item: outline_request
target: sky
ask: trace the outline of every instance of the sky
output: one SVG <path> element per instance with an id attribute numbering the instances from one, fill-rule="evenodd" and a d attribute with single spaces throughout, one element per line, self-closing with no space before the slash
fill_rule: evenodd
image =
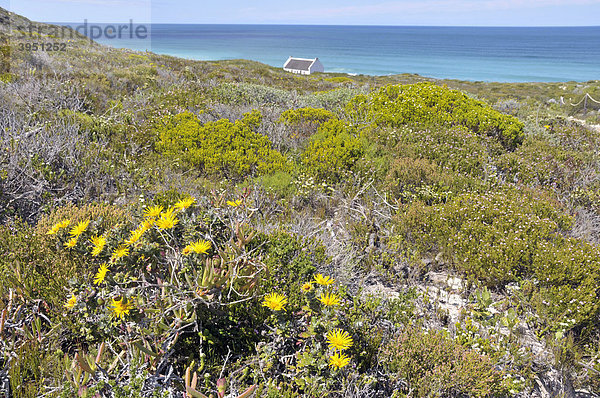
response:
<path id="1" fill-rule="evenodd" d="M 215 1 L 187 0 L 0 0 L 0 6 L 36 21 L 51 22 L 74 22 L 119 23 L 131 20 L 138 23 L 188 23 L 275 24 L 363 25 L 467 26 L 600 26 L 600 0 L 399 0 L 395 1 L 367 0 L 306 0 L 299 2 L 276 0 L 221 0 Z"/>

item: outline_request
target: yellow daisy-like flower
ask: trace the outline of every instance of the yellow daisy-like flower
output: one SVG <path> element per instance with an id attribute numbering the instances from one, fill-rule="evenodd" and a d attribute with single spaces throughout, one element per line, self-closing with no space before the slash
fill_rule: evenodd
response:
<path id="1" fill-rule="evenodd" d="M 65 308 L 69 309 L 73 308 L 76 304 L 77 300 L 77 297 L 72 293 L 71 297 L 69 299 L 64 305 Z"/>
<path id="2" fill-rule="evenodd" d="M 158 228 L 162 230 L 174 228 L 173 227 L 178 224 L 179 220 L 175 217 L 173 208 L 172 208 L 167 211 L 162 213 L 161 213 L 160 217 L 155 223 L 155 224 Z"/>
<path id="3" fill-rule="evenodd" d="M 122 245 L 120 246 L 114 250 L 111 258 L 113 261 L 123 257 L 125 257 L 129 255 L 129 248 L 126 246 Z"/>
<path id="4" fill-rule="evenodd" d="M 78 242 L 78 237 L 76 236 L 74 237 L 73 237 L 68 241 L 64 243 L 64 246 L 67 248 L 73 248 Z"/>
<path id="5" fill-rule="evenodd" d="M 340 369 L 349 364 L 350 360 L 351 359 L 342 353 L 334 353 L 333 355 L 329 357 L 330 366 L 334 367 L 332 368 Z"/>
<path id="6" fill-rule="evenodd" d="M 183 249 L 183 253 L 184 255 L 188 255 L 192 253 L 203 254 L 207 254 L 208 251 L 211 247 L 211 243 L 207 241 L 203 240 L 199 240 L 197 241 L 192 243 L 188 245 Z"/>
<path id="7" fill-rule="evenodd" d="M 70 223 L 70 220 L 68 219 L 66 219 L 56 224 L 45 234 L 50 235 L 56 234 L 60 229 L 66 228 Z"/>
<path id="8" fill-rule="evenodd" d="M 138 228 L 139 229 L 143 230 L 144 232 L 151 228 L 154 225 L 155 221 L 154 219 L 147 219 L 143 221 Z"/>
<path id="9" fill-rule="evenodd" d="M 112 300 L 111 307 L 114 316 L 123 320 L 125 315 L 129 315 L 130 310 L 133 309 L 133 306 L 122 298 L 121 300 L 116 300 L 113 298 Z"/>
<path id="10" fill-rule="evenodd" d="M 80 236 L 83 232 L 85 232 L 89 225 L 90 221 L 91 220 L 87 220 L 79 223 L 75 226 L 69 232 L 71 236 L 76 237 Z"/>
<path id="11" fill-rule="evenodd" d="M 232 207 L 239 207 L 242 203 L 242 201 L 243 200 L 239 199 L 235 201 L 229 201 L 225 202 L 228 203 L 226 204 Z"/>
<path id="12" fill-rule="evenodd" d="M 94 246 L 92 250 L 92 256 L 96 257 L 97 256 L 102 252 L 106 244 L 106 238 L 103 236 L 95 236 L 91 238 L 90 237 L 90 241 Z"/>
<path id="13" fill-rule="evenodd" d="M 195 202 L 195 198 L 191 197 L 189 197 L 179 201 L 174 205 L 175 209 L 182 210 L 186 209 L 193 205 Z"/>
<path id="14" fill-rule="evenodd" d="M 333 331 L 329 331 L 326 336 L 328 343 L 330 348 L 337 351 L 341 351 L 345 350 L 349 348 L 353 345 L 353 341 L 350 335 L 345 331 L 341 329 L 334 329 Z"/>
<path id="15" fill-rule="evenodd" d="M 340 302 L 340 298 L 339 300 L 338 296 L 333 293 L 322 293 L 319 299 L 324 305 L 329 306 L 335 306 L 339 304 Z"/>
<path id="16" fill-rule="evenodd" d="M 94 280 L 94 284 L 98 285 L 103 282 L 109 269 L 108 268 L 106 264 L 102 264 L 99 268 L 95 276 Z"/>
<path id="17" fill-rule="evenodd" d="M 307 282 L 302 285 L 301 290 L 306 293 L 307 293 L 313 290 L 313 284 L 311 282 Z"/>
<path id="18" fill-rule="evenodd" d="M 314 277 L 315 282 L 320 285 L 326 286 L 330 285 L 334 283 L 334 280 L 328 276 L 324 276 L 321 274 L 315 274 Z"/>
<path id="19" fill-rule="evenodd" d="M 287 298 L 284 296 L 278 293 L 272 293 L 268 295 L 267 295 L 264 300 L 262 304 L 262 306 L 268 307 L 269 308 L 275 311 L 279 311 L 283 309 L 284 309 L 285 304 L 287 304 Z"/>
<path id="20" fill-rule="evenodd" d="M 144 214 L 146 218 L 153 218 L 157 217 L 161 214 L 163 210 L 163 206 L 156 205 L 148 208 L 144 210 Z"/>
<path id="21" fill-rule="evenodd" d="M 138 227 L 137 229 L 130 232 L 130 236 L 125 242 L 126 245 L 132 245 L 138 241 L 146 230 L 142 225 L 142 227 Z"/>

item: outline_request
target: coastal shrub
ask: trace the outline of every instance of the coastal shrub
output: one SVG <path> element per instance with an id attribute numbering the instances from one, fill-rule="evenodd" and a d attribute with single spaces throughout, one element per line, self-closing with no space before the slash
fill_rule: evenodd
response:
<path id="1" fill-rule="evenodd" d="M 286 160 L 282 154 L 272 149 L 272 145 L 268 138 L 256 132 L 261 120 L 261 115 L 257 110 L 244 115 L 243 119 L 233 122 L 224 119 L 214 122 L 207 122 L 203 126 L 194 115 L 188 112 L 171 117 L 166 118 L 164 127 L 160 133 L 160 140 L 156 145 L 157 151 L 180 166 L 188 168 L 193 167 L 198 169 L 209 175 L 218 175 L 234 179 L 240 179 L 245 177 L 269 174 L 286 168 Z"/>
<path id="2" fill-rule="evenodd" d="M 488 173 L 493 159 L 503 152 L 499 144 L 489 137 L 476 135 L 464 127 L 419 129 L 404 126 L 397 128 L 383 128 L 373 127 L 366 130 L 364 134 L 370 142 L 376 143 L 382 152 L 395 157 L 408 157 L 416 159 L 422 158 L 427 160 L 439 167 L 441 171 L 473 176 L 483 178 Z"/>
<path id="3" fill-rule="evenodd" d="M 408 328 L 381 348 L 380 360 L 382 365 L 392 374 L 393 381 L 401 385 L 401 392 L 409 396 L 422 397 L 444 396 L 442 397 L 458 396 L 481 397 L 500 396 L 507 396 L 510 386 L 506 379 L 507 375 L 498 369 L 493 358 L 465 348 L 442 331 L 429 330 L 425 331 L 415 328 Z"/>
<path id="4" fill-rule="evenodd" d="M 600 281 L 600 259 L 597 247 L 577 239 L 565 237 L 564 233 L 570 229 L 573 221 L 570 217 L 564 214 L 550 201 L 542 196 L 508 190 L 503 192 L 491 192 L 483 194 L 462 194 L 441 205 L 425 206 L 421 203 L 414 203 L 400 215 L 400 224 L 406 238 L 415 242 L 411 245 L 422 253 L 439 252 L 458 270 L 492 288 L 501 288 L 511 282 L 529 281 L 524 291 L 529 304 L 536 308 L 538 317 L 536 323 L 542 332 L 592 326 L 599 312 L 597 285 Z"/>
<path id="5" fill-rule="evenodd" d="M 393 161 L 385 178 L 384 185 L 386 189 L 394 198 L 399 199 L 403 202 L 410 202 L 414 200 L 420 200 L 430 205 L 436 203 L 441 203 L 446 201 L 451 197 L 465 191 L 478 188 L 482 185 L 479 181 L 469 177 L 451 172 L 443 171 L 428 159 L 405 157 L 401 157 Z"/>
<path id="6" fill-rule="evenodd" d="M 445 255 L 460 270 L 492 287 L 502 286 L 532 272 L 531 264 L 539 242 L 554 239 L 558 231 L 568 229 L 571 224 L 570 218 L 562 214 L 547 201 L 534 195 L 525 195 L 512 190 L 506 192 L 468 193 L 456 196 L 444 204 L 424 208 L 418 213 L 414 213 L 410 210 L 400 217 L 408 231 L 424 250 L 441 250 Z"/>
<path id="7" fill-rule="evenodd" d="M 581 172 L 591 159 L 588 153 L 583 153 L 577 150 L 567 150 L 560 146 L 539 138 L 528 138 L 516 151 L 504 154 L 498 158 L 498 169 L 508 181 L 521 183 L 531 186 L 543 186 L 547 188 L 552 188 L 564 191 L 572 188 L 574 183 L 578 180 Z"/>
<path id="8" fill-rule="evenodd" d="M 210 97 L 217 102 L 225 104 L 236 105 L 287 105 L 291 102 L 292 94 L 288 91 L 268 86 L 249 83 L 230 83 L 226 82 L 218 85 L 211 90 Z"/>
<path id="9" fill-rule="evenodd" d="M 288 130 L 289 139 L 303 141 L 312 135 L 317 131 L 318 127 L 327 121 L 336 118 L 333 113 L 324 109 L 306 108 L 301 108 L 297 109 L 291 109 L 283 112 L 277 121 L 284 124 Z"/>
<path id="10" fill-rule="evenodd" d="M 427 127 L 432 125 L 451 126 L 464 126 L 476 134 L 494 137 L 507 148 L 512 149 L 519 145 L 524 139 L 523 124 L 514 117 L 502 114 L 483 102 L 470 98 L 462 92 L 441 87 L 431 83 L 420 83 L 411 85 L 396 85 L 386 86 L 369 94 L 356 96 L 346 107 L 346 113 L 353 122 L 364 124 L 373 124 L 378 126 L 399 127 L 405 125 L 413 125 Z"/>
<path id="11" fill-rule="evenodd" d="M 336 112 L 342 111 L 349 102 L 357 95 L 365 91 L 353 88 L 343 87 L 325 91 L 320 91 L 305 95 L 301 97 L 301 102 L 304 106 L 308 106 L 316 108 L 322 108 Z"/>
<path id="12" fill-rule="evenodd" d="M 365 152 L 366 146 L 361 139 L 355 136 L 353 131 L 342 122 L 336 119 L 325 122 L 319 129 L 317 133 L 311 139 L 307 147 L 301 157 L 301 163 L 307 169 L 309 173 L 317 177 L 318 180 L 334 183 L 340 182 L 342 178 L 346 173 L 350 172 L 361 158 Z"/>
<path id="13" fill-rule="evenodd" d="M 323 123 L 331 119 L 335 118 L 335 115 L 331 112 L 327 110 L 318 108 L 319 109 L 311 108 L 299 108 L 297 109 L 291 109 L 283 112 L 280 117 L 279 121 L 290 125 L 294 125 L 306 123 L 314 123 L 318 125 Z"/>

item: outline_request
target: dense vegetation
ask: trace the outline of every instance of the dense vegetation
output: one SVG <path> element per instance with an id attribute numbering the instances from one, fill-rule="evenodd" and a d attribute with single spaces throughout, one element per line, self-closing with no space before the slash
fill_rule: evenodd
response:
<path id="1" fill-rule="evenodd" d="M 508 84 L 438 81 L 411 75 L 378 77 L 319 74 L 300 77 L 250 61 L 199 62 L 100 46 L 78 36 L 69 40 L 66 53 L 19 52 L 19 42 L 63 40 L 46 34 L 51 27 L 41 24 L 34 38 L 26 34 L 27 19 L 0 11 L 0 395 L 11 397 L 405 397 L 570 396 L 600 393 L 599 295 L 600 271 L 600 131 L 590 126 L 600 119 L 599 112 L 560 104 L 559 97 L 575 102 L 585 93 L 600 93 L 600 82 Z"/>

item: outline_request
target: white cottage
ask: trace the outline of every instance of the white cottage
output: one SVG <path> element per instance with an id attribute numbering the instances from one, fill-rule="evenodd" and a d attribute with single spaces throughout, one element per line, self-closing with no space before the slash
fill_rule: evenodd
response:
<path id="1" fill-rule="evenodd" d="M 318 58 L 311 59 L 299 58 L 295 58 L 290 56 L 284 65 L 283 69 L 288 72 L 298 74 L 309 75 L 315 72 L 324 72 L 324 68 L 322 64 Z"/>

